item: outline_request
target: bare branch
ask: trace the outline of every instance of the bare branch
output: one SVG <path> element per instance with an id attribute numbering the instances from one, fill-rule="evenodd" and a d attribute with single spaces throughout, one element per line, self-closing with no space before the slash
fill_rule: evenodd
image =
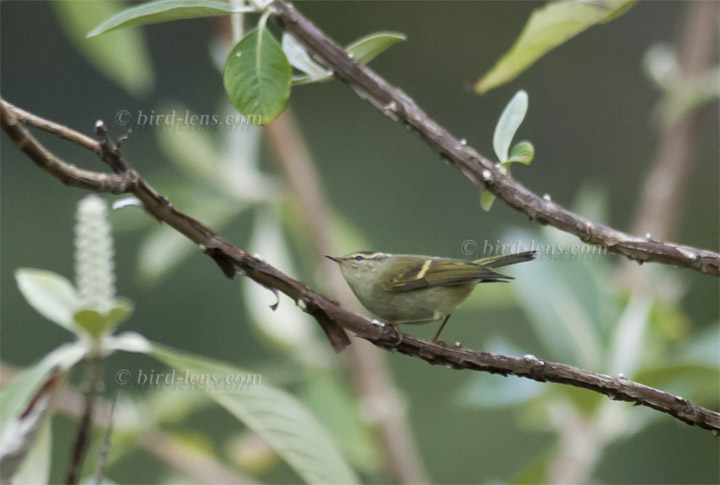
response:
<path id="1" fill-rule="evenodd" d="M 301 309 L 315 318 L 319 323 L 338 325 L 354 332 L 378 346 L 420 358 L 434 365 L 444 365 L 456 369 L 468 369 L 524 377 L 543 382 L 553 382 L 593 390 L 616 400 L 628 401 L 663 412 L 689 424 L 720 432 L 720 413 L 704 408 L 685 399 L 620 377 L 612 377 L 562 364 L 543 361 L 531 356 L 520 358 L 485 353 L 404 335 L 401 343 L 397 345 L 397 335 L 392 328 L 372 323 L 369 319 L 341 308 L 336 302 L 310 289 L 303 283 L 292 278 L 265 262 L 228 243 L 198 221 L 180 212 L 142 180 L 135 170 L 130 167 L 128 171 L 135 183 L 128 185 L 124 183 L 125 177 L 106 178 L 105 174 L 90 172 L 83 187 L 100 192 L 104 191 L 132 193 L 141 200 L 151 214 L 201 246 L 205 252 L 217 262 L 226 275 L 233 277 L 228 268 L 239 268 L 245 275 L 261 285 L 280 291 L 295 301 Z M 20 147 L 38 144 L 38 149 L 23 151 L 31 157 L 35 155 L 42 157 L 34 162 L 64 182 L 74 176 L 72 165 L 63 162 L 35 140 L 28 137 L 27 129 L 4 121 L 13 119 L 13 108 L 0 98 L 3 120 L 2 127 L 10 136 L 21 135 L 16 142 Z M 44 163 L 46 153 L 61 163 L 50 166 Z"/>
<path id="2" fill-rule="evenodd" d="M 428 146 L 458 169 L 479 188 L 486 188 L 513 208 L 525 213 L 533 220 L 541 224 L 548 224 L 572 234 L 591 244 L 605 246 L 611 251 L 640 262 L 655 262 L 690 268 L 704 274 L 720 276 L 720 255 L 714 252 L 693 247 L 655 241 L 629 235 L 604 225 L 589 220 L 535 194 L 519 182 L 497 169 L 495 164 L 456 138 L 427 115 L 406 93 L 390 84 L 372 70 L 349 57 L 342 47 L 327 36 L 289 4 L 277 1 L 272 6 L 283 29 L 291 34 L 324 66 L 334 71 L 335 75 L 350 85 L 360 97 L 366 100 L 391 119 L 405 123 L 416 131 Z"/>

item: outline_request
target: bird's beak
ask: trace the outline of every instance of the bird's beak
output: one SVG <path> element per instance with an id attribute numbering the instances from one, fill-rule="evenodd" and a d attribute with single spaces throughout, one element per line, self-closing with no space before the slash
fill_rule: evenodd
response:
<path id="1" fill-rule="evenodd" d="M 333 261 L 334 262 L 338 263 L 342 263 L 343 261 L 342 259 L 334 257 L 329 255 L 325 255 L 325 257 Z"/>

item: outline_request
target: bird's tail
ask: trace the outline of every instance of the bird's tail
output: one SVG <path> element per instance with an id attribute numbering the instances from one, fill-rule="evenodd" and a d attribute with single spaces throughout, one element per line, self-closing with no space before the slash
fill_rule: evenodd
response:
<path id="1" fill-rule="evenodd" d="M 489 268 L 495 268 L 532 260 L 536 255 L 536 251 L 526 251 L 526 252 L 504 255 L 499 255 L 475 260 L 474 262 Z"/>

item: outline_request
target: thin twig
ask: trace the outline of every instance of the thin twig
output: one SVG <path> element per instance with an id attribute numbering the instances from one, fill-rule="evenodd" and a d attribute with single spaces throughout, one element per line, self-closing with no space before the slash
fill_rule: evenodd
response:
<path id="1" fill-rule="evenodd" d="M 86 359 L 85 364 L 85 374 L 83 379 L 83 383 L 85 395 L 84 407 L 80 423 L 79 423 L 72 451 L 70 464 L 66 478 L 65 483 L 71 485 L 78 482 L 79 476 L 89 443 L 89 438 L 92 428 L 95 402 L 99 385 L 101 384 L 102 375 L 102 359 L 98 348 L 91 352 Z"/>
<path id="2" fill-rule="evenodd" d="M 589 220 L 568 210 L 554 202 L 543 199 L 497 168 L 495 164 L 455 137 L 426 114 L 406 93 L 390 84 L 368 67 L 362 65 L 348 55 L 343 48 L 321 31 L 292 6 L 277 0 L 272 6 L 281 27 L 303 45 L 315 59 L 352 87 L 360 97 L 366 100 L 391 119 L 403 122 L 417 132 L 427 145 L 458 169 L 479 188 L 486 188 L 513 208 L 525 213 L 533 220 L 541 224 L 548 224 L 572 234 L 593 245 L 605 246 L 610 251 L 640 262 L 655 262 L 690 268 L 704 274 L 720 276 L 720 255 L 711 251 L 632 236 L 604 225 Z"/>
<path id="3" fill-rule="evenodd" d="M 376 324 L 364 317 L 341 308 L 336 302 L 310 289 L 303 283 L 290 277 L 264 261 L 227 242 L 201 223 L 174 208 L 167 199 L 155 192 L 131 166 L 126 174 L 114 175 L 108 180 L 107 174 L 88 172 L 96 176 L 86 179 L 88 187 L 97 192 L 116 192 L 122 187 L 140 199 L 149 213 L 172 227 L 200 246 L 206 254 L 212 257 L 227 277 L 233 278 L 236 268 L 257 283 L 284 293 L 320 323 L 339 325 L 354 332 L 378 346 L 423 359 L 432 364 L 524 377 L 543 382 L 554 382 L 594 390 L 616 400 L 630 401 L 669 414 L 684 422 L 720 432 L 720 413 L 704 408 L 677 396 L 619 377 L 615 378 L 566 365 L 542 361 L 534 357 L 519 358 L 485 353 L 416 338 L 405 334 L 401 343 L 397 345 L 397 335 L 392 328 Z M 9 134 L 23 137 L 19 141 L 21 146 L 39 145 L 23 126 L 6 124 L 14 121 L 11 111 L 0 97 L 2 109 L 2 128 Z M 51 170 L 42 159 L 31 159 L 39 166 L 62 180 L 71 177 L 75 167 L 52 155 L 57 162 Z M 24 153 L 35 154 L 48 150 L 41 145 Z M 123 186 L 126 176 L 134 180 L 133 184 Z"/>
<path id="4" fill-rule="evenodd" d="M 288 109 L 268 127 L 266 132 L 270 146 L 274 149 L 281 169 L 298 201 L 297 206 L 301 214 L 307 221 L 316 250 L 316 264 L 320 271 L 323 288 L 350 310 L 358 314 L 364 312 L 342 278 L 339 271 L 324 258 L 323 254 L 336 254 L 330 241 L 332 213 L 323 188 L 292 112 Z M 356 338 L 349 350 L 352 371 L 360 401 L 371 410 L 374 430 L 380 438 L 386 467 L 399 483 L 414 484 L 427 483 L 420 459 L 414 445 L 404 406 L 394 383 L 383 355 L 377 348 Z"/>
<path id="5" fill-rule="evenodd" d="M 96 485 L 101 485 L 103 480 L 104 472 L 104 466 L 110 449 L 111 437 L 114 427 L 115 412 L 117 401 L 117 396 L 116 394 L 112 401 L 109 413 L 110 415 L 105 432 L 105 436 L 100 454 L 96 468 L 96 479 L 95 481 Z"/>

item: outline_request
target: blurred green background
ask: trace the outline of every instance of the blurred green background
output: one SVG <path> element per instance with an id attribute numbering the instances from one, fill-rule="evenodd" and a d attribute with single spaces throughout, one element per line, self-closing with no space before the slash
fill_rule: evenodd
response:
<path id="1" fill-rule="evenodd" d="M 513 175 L 538 194 L 550 194 L 556 203 L 571 207 L 589 188 L 604 195 L 608 207 L 600 222 L 629 231 L 640 188 L 659 142 L 655 108 L 661 94 L 642 71 L 642 58 L 651 44 L 674 41 L 686 6 L 681 2 L 642 2 L 616 21 L 592 28 L 545 57 L 514 82 L 479 97 L 466 87 L 490 68 L 511 45 L 537 2 L 296 2 L 299 9 L 329 35 L 344 45 L 372 31 L 389 30 L 407 33 L 407 39 L 373 61 L 371 67 L 411 96 L 431 117 L 492 159 L 492 132 L 503 107 L 519 88 L 529 92 L 530 108 L 518 135 L 533 141 L 537 157 L 531 166 L 514 168 Z M 464 176 L 444 163 L 413 134 L 376 111 L 340 81 L 294 88 L 290 103 L 335 211 L 361 234 L 371 247 L 343 247 L 343 252 L 365 249 L 462 257 L 463 241 L 506 240 L 510 230 L 537 231 L 527 217 L 497 202 L 488 214 L 480 209 L 479 192 Z M 113 136 L 122 136 L 127 130 L 113 121 L 117 111 L 149 112 L 177 102 L 202 115 L 219 112 L 225 101 L 221 74 L 209 56 L 218 20 L 201 19 L 146 26 L 139 30 L 147 43 L 155 77 L 153 89 L 135 98 L 93 68 L 78 52 L 60 26 L 53 7 L 45 2 L 3 1 L 0 27 L 2 96 L 29 111 L 90 134 L 96 119 L 105 119 Z M 220 359 L 298 387 L 304 371 L 290 370 L 293 359 L 265 340 L 251 322 L 237 281 L 226 280 L 209 259 L 197 251 L 155 285 L 138 276 L 136 255 L 145 231 L 152 227 L 140 211 L 111 215 L 117 226 L 118 293 L 134 300 L 137 312 L 123 327 L 168 345 Z M 558 436 L 550 429 L 543 430 L 531 408 L 480 409 L 460 404 L 461 390 L 468 386 L 469 373 L 431 367 L 419 360 L 387 353 L 393 376 L 406 401 L 408 415 L 427 474 L 436 483 L 491 483 L 516 479 L 518 473 L 558 447 Z M 87 193 L 61 185 L 15 149 L 3 133 L 1 145 L 1 338 L 2 363 L 25 367 L 68 339 L 68 334 L 35 314 L 17 291 L 12 272 L 19 267 L 45 268 L 72 277 L 72 228 L 75 203 Z M 717 483 L 719 474 L 717 437 L 662 415 L 652 425 L 607 447 L 593 475 L 601 483 Z M 719 227 L 718 105 L 703 108 L 677 235 L 680 243 L 717 251 Z M 481 297 L 454 316 L 443 337 L 480 350 L 493 336 L 512 341 L 518 351 L 552 359 L 530 326 L 528 313 L 515 303 L 493 305 Z M 718 279 L 689 271 L 668 269 L 674 284 L 688 288 L 676 311 L 687 325 L 686 339 L 718 325 Z M 154 129 L 137 127 L 123 146 L 125 156 L 153 186 L 172 186 L 180 195 L 189 181 L 158 146 Z M 221 450 L 229 426 L 238 426 L 222 412 L 210 409 L 192 416 L 185 424 Z M 135 466 L 109 466 L 108 475 L 119 482 L 153 481 L 165 476 L 152 460 L 137 453 L 129 458 Z M 100 162 L 88 152 L 41 132 L 36 136 L 66 160 L 87 168 L 101 169 Z M 247 211 L 221 230 L 221 235 L 242 248 L 252 236 L 253 214 Z M 139 356 L 112 356 L 105 373 L 111 377 L 114 368 L 149 366 Z M 260 476 L 268 482 L 294 482 L 298 478 L 282 466 Z M 574 263 L 545 260 L 534 263 L 541 273 Z M 295 255 L 308 261 L 307 246 L 288 235 Z M 606 269 L 620 266 L 621 257 L 608 253 L 602 261 Z M 274 170 L 270 151 L 261 150 L 261 166 L 268 171 Z M 299 262 L 300 278 L 311 282 L 315 272 Z M 409 329 L 411 334 L 430 338 L 435 327 Z M 55 455 L 63 469 L 67 451 L 59 445 Z M 633 407 L 631 420 L 653 412 Z M 60 419 L 55 428 L 70 432 L 71 423 Z M 615 287 L 614 272 L 607 271 L 605 285 Z M 717 396 L 701 403 L 717 410 Z M 507 297 L 518 287 L 513 282 L 502 294 Z M 189 209 L 171 195 L 179 210 Z M 370 474 L 369 482 L 388 479 Z M 716 356 L 720 341 L 711 343 Z M 547 385 L 551 393 L 561 386 Z"/>

